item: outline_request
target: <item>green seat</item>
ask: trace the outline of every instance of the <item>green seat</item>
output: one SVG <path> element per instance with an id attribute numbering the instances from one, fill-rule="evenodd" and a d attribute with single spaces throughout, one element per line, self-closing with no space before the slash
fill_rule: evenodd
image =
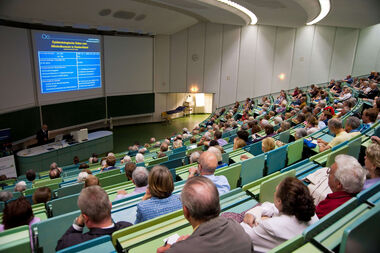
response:
<path id="1" fill-rule="evenodd" d="M 33 186 L 33 188 L 37 188 L 40 187 L 54 184 L 59 183 L 61 183 L 62 182 L 62 178 L 58 178 L 52 179 L 48 178 L 50 179 L 43 179 L 34 181 Z"/>
<path id="2" fill-rule="evenodd" d="M 29 226 L 25 225 L 14 228 L 6 230 L 0 233 L 0 252 L 14 253 L 25 252 L 31 252 L 31 248 L 29 230 Z"/>
<path id="3" fill-rule="evenodd" d="M 222 162 L 228 164 L 229 162 L 229 154 L 227 153 L 222 153 Z"/>
<path id="4" fill-rule="evenodd" d="M 83 188 L 84 183 L 77 183 L 72 185 L 60 188 L 55 192 L 56 197 L 59 198 L 79 193 Z"/>
<path id="5" fill-rule="evenodd" d="M 355 157 L 357 159 L 359 159 L 359 157 L 361 146 L 362 140 L 360 136 L 358 136 L 353 140 L 348 143 L 348 148 L 347 155 L 349 155 Z"/>
<path id="6" fill-rule="evenodd" d="M 230 165 L 232 166 L 222 168 L 215 171 L 215 175 L 218 176 L 222 175 L 226 177 L 229 183 L 230 187 L 231 190 L 236 188 L 239 180 L 242 166 L 241 164 L 233 164 L 235 165 Z"/>
<path id="7" fill-rule="evenodd" d="M 111 240 L 111 236 L 106 235 L 75 245 L 56 252 L 61 253 L 87 253 L 108 252 L 106 253 L 116 252 Z"/>
<path id="8" fill-rule="evenodd" d="M 245 160 L 241 162 L 242 166 L 241 173 L 241 184 L 244 185 L 259 179 L 263 177 L 264 173 L 265 161 L 265 154 L 261 154 L 250 159 Z"/>
<path id="9" fill-rule="evenodd" d="M 285 253 L 292 252 L 302 246 L 305 242 L 304 238 L 302 235 L 298 235 L 298 236 L 288 240 L 274 248 L 267 253 Z"/>
<path id="10" fill-rule="evenodd" d="M 284 146 L 273 150 L 266 153 L 267 157 L 266 159 L 267 175 L 271 174 L 284 168 L 286 163 L 287 148 L 288 147 Z"/>
<path id="11" fill-rule="evenodd" d="M 110 176 L 107 177 L 99 178 L 99 182 L 102 187 L 105 187 L 120 183 L 126 182 L 127 180 L 126 176 L 123 174 L 118 174 Z"/>
<path id="12" fill-rule="evenodd" d="M 274 174 L 268 175 L 257 180 L 253 182 L 249 183 L 245 185 L 243 185 L 242 189 L 247 192 L 247 193 L 257 199 L 260 192 L 260 187 L 261 183 L 271 178 L 280 174 L 280 172 L 275 172 Z"/>
<path id="13" fill-rule="evenodd" d="M 273 203 L 274 193 L 276 189 L 276 187 L 284 178 L 289 177 L 295 177 L 296 171 L 297 170 L 293 169 L 283 173 L 281 173 L 261 183 L 260 186 L 259 202 L 262 203 L 267 201 Z"/>
<path id="14" fill-rule="evenodd" d="M 77 202 L 79 195 L 79 193 L 73 195 L 67 196 L 49 201 L 47 204 L 48 209 L 49 213 L 52 217 L 55 217 L 59 215 L 78 210 Z"/>
<path id="15" fill-rule="evenodd" d="M 380 217 L 380 205 L 377 205 L 350 225 L 344 230 L 339 252 L 342 253 L 370 252 L 379 251 L 380 247 L 380 241 L 378 235 L 375 231 L 379 231 Z"/>
<path id="16" fill-rule="evenodd" d="M 302 159 L 303 148 L 304 148 L 303 142 L 303 138 L 289 144 L 288 147 L 287 159 L 288 158 L 287 164 L 288 166 Z"/>
<path id="17" fill-rule="evenodd" d="M 199 147 L 196 147 L 192 149 L 187 150 L 186 153 L 187 156 L 196 151 L 202 151 L 203 146 L 202 148 L 202 146 L 197 146 Z"/>
<path id="18" fill-rule="evenodd" d="M 343 147 L 339 149 L 334 151 L 327 155 L 326 166 L 326 167 L 330 167 L 335 161 L 335 157 L 340 154 L 347 154 L 348 150 L 348 146 L 344 146 L 346 147 Z"/>
<path id="19" fill-rule="evenodd" d="M 80 215 L 80 210 L 72 212 L 55 217 L 53 217 L 48 219 L 32 225 L 32 231 L 33 235 L 34 247 L 36 251 L 40 250 L 42 252 L 55 252 L 55 248 L 58 241 L 66 231 L 73 223 L 74 219 Z"/>
<path id="20" fill-rule="evenodd" d="M 117 175 L 121 174 L 119 169 L 112 169 L 112 170 L 101 172 L 95 175 L 97 177 L 100 179 L 101 178 L 107 177 L 115 175 Z"/>
<path id="21" fill-rule="evenodd" d="M 51 192 L 53 192 L 58 189 L 59 189 L 59 183 L 54 183 L 56 184 L 45 185 L 43 186 L 50 188 Z M 35 191 L 38 188 L 29 188 L 31 189 L 27 189 L 24 191 L 24 195 L 26 196 L 29 195 L 33 195 Z"/>
<path id="22" fill-rule="evenodd" d="M 159 164 L 163 162 L 168 161 L 168 156 L 163 157 L 159 158 L 153 160 L 149 162 L 147 166 L 149 166 Z"/>
<path id="23" fill-rule="evenodd" d="M 288 143 L 289 142 L 290 132 L 288 129 L 287 131 L 281 132 L 278 137 L 278 141 L 279 140 L 284 143 Z"/>

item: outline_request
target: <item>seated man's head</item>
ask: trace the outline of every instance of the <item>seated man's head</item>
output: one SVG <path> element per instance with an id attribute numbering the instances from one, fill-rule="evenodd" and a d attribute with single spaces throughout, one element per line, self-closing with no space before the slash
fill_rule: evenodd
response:
<path id="1" fill-rule="evenodd" d="M 195 151 L 191 153 L 189 160 L 190 160 L 190 164 L 193 163 L 198 162 L 200 156 L 200 152 L 199 151 Z"/>
<path id="2" fill-rule="evenodd" d="M 148 185 L 148 180 L 149 174 L 148 170 L 144 167 L 138 167 L 133 171 L 132 176 L 132 180 L 136 187 L 143 187 Z"/>
<path id="3" fill-rule="evenodd" d="M 106 159 L 106 161 L 107 167 L 111 167 L 115 165 L 116 164 L 116 160 L 115 156 L 111 155 L 108 155 Z"/>
<path id="4" fill-rule="evenodd" d="M 333 132 L 331 133 L 336 134 L 340 132 L 343 128 L 342 124 L 342 120 L 338 118 L 333 118 L 328 121 L 328 125 L 330 132 Z"/>
<path id="5" fill-rule="evenodd" d="M 94 228 L 101 227 L 103 223 L 112 222 L 111 217 L 111 211 L 112 205 L 110 201 L 106 192 L 99 186 L 89 186 L 91 187 L 83 188 L 78 198 L 78 206 L 81 211 L 84 221 L 85 225 L 89 228 Z"/>
<path id="6" fill-rule="evenodd" d="M 345 129 L 347 133 L 351 132 L 351 131 L 356 129 L 359 128 L 360 124 L 360 122 L 359 118 L 358 118 L 354 116 L 351 116 L 347 118 L 346 121 L 345 125 Z"/>
<path id="7" fill-rule="evenodd" d="M 140 163 L 144 162 L 144 155 L 140 153 L 138 153 L 137 155 L 136 153 L 135 160 L 136 158 L 136 163 Z"/>
<path id="8" fill-rule="evenodd" d="M 133 172 L 136 168 L 136 164 L 132 162 L 127 162 L 125 165 L 125 171 L 126 177 L 130 180 L 132 180 L 132 176 Z"/>
<path id="9" fill-rule="evenodd" d="M 210 152 L 211 152 L 216 156 L 218 163 L 222 161 L 222 154 L 220 150 L 221 149 L 216 148 L 218 147 L 210 146 L 212 147 L 209 147 L 207 151 Z"/>
<path id="10" fill-rule="evenodd" d="M 363 123 L 372 123 L 376 121 L 378 114 L 378 110 L 374 108 L 372 108 L 364 110 L 362 117 Z"/>
<path id="11" fill-rule="evenodd" d="M 86 188 L 92 186 L 96 186 L 100 185 L 98 177 L 97 177 L 93 175 L 88 175 L 85 181 L 84 188 Z"/>
<path id="12" fill-rule="evenodd" d="M 181 193 L 181 199 L 185 218 L 192 224 L 199 222 L 205 222 L 219 216 L 220 212 L 219 194 L 215 185 L 212 181 L 205 177 L 195 177 L 188 179 Z"/>
<path id="13" fill-rule="evenodd" d="M 47 187 L 41 187 L 37 188 L 32 197 L 33 203 L 33 204 L 44 203 L 45 203 L 51 199 L 51 189 Z"/>
<path id="14" fill-rule="evenodd" d="M 61 173 L 59 169 L 52 169 L 51 171 L 50 169 L 49 175 L 50 179 L 52 179 L 59 178 Z"/>
<path id="15" fill-rule="evenodd" d="M 22 181 L 18 182 L 15 186 L 14 191 L 17 192 L 22 192 L 26 190 L 26 183 L 25 181 Z"/>
<path id="16" fill-rule="evenodd" d="M 218 164 L 217 158 L 214 153 L 207 151 L 205 152 L 203 152 L 199 158 L 198 163 L 198 169 L 201 175 L 210 175 L 214 174 L 216 168 Z"/>
<path id="17" fill-rule="evenodd" d="M 26 172 L 26 177 L 29 182 L 31 182 L 35 180 L 36 176 L 36 174 L 34 170 L 31 169 Z"/>
<path id="18" fill-rule="evenodd" d="M 328 184 L 332 192 L 344 191 L 351 194 L 355 194 L 361 191 L 363 187 L 366 177 L 365 171 L 360 164 L 354 157 L 347 155 L 342 155 L 335 156 L 335 162 L 328 170 L 329 177 L 328 178 Z"/>
<path id="19" fill-rule="evenodd" d="M 160 147 L 160 149 L 162 152 L 166 152 L 168 149 L 168 144 L 165 142 L 163 142 Z"/>

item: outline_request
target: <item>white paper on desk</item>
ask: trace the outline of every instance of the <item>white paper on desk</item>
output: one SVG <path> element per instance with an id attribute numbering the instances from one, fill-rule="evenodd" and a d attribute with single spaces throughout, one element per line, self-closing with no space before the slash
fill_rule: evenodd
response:
<path id="1" fill-rule="evenodd" d="M 164 242 L 164 243 L 172 245 L 177 241 L 180 236 L 176 233 L 177 234 L 174 234 L 167 238 L 163 240 Z"/>
<path id="2" fill-rule="evenodd" d="M 312 143 L 317 145 L 318 144 L 317 140 L 313 140 Z"/>

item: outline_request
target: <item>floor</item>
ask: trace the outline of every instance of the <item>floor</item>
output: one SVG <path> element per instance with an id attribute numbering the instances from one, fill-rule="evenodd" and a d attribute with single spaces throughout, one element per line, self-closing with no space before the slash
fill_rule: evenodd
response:
<path id="1" fill-rule="evenodd" d="M 198 124 L 207 118 L 210 114 L 197 114 L 179 118 L 173 120 L 169 123 L 150 123 L 140 124 L 121 126 L 114 127 L 113 131 L 114 137 L 114 152 L 116 153 L 126 151 L 130 145 L 137 141 L 142 145 L 147 142 L 148 142 L 151 137 L 155 137 L 157 140 L 162 139 L 168 136 L 172 136 L 173 134 L 178 133 L 185 127 L 190 130 L 194 128 L 194 126 Z"/>

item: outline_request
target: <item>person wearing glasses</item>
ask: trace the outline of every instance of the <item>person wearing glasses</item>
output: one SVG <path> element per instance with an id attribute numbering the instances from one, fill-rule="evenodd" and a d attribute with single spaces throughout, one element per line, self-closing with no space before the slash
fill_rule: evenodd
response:
<path id="1" fill-rule="evenodd" d="M 328 184 L 332 192 L 333 193 L 328 194 L 325 200 L 321 201 L 316 207 L 316 214 L 320 219 L 335 209 L 349 200 L 359 192 L 362 190 L 365 180 L 366 176 L 366 172 L 359 163 L 356 158 L 348 155 L 341 154 L 335 157 L 335 163 L 327 170 L 328 178 Z"/>

